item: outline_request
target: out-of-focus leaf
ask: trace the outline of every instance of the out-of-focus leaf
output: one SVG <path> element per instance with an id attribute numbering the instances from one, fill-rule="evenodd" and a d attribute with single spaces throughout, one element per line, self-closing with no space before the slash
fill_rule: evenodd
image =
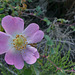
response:
<path id="1" fill-rule="evenodd" d="M 43 20 L 44 21 L 48 24 L 46 25 L 50 25 L 52 23 L 48 20 L 49 19 L 45 17 Z"/>
<path id="2" fill-rule="evenodd" d="M 40 11 L 41 10 L 40 6 L 37 6 L 36 9 L 36 11 Z"/>
<path id="3" fill-rule="evenodd" d="M 54 52 L 53 48 L 51 48 L 51 54 L 55 54 L 55 50 Z"/>
<path id="4" fill-rule="evenodd" d="M 5 15 L 6 14 L 0 14 L 0 18 L 3 18 Z"/>
<path id="5" fill-rule="evenodd" d="M 54 41 L 51 40 L 47 41 L 47 45 L 50 46 L 54 45 L 53 44 L 53 42 Z"/>
<path id="6" fill-rule="evenodd" d="M 44 35 L 45 39 L 48 41 L 50 41 L 50 37 L 48 35 Z"/>
<path id="7" fill-rule="evenodd" d="M 73 69 L 75 70 L 75 66 Z"/>
<path id="8" fill-rule="evenodd" d="M 4 10 L 4 8 L 0 8 L 0 12 L 1 14 Z"/>
<path id="9" fill-rule="evenodd" d="M 33 13 L 36 13 L 37 16 L 40 16 L 42 13 L 40 6 L 37 6 L 36 8 L 36 12 Z"/>
<path id="10" fill-rule="evenodd" d="M 53 44 L 53 42 L 48 35 L 44 35 L 45 39 L 47 40 L 47 44 L 48 46 L 52 46 Z"/>
<path id="11" fill-rule="evenodd" d="M 61 22 L 62 23 L 66 23 L 70 21 L 63 19 L 58 19 L 56 20 Z"/>
<path id="12" fill-rule="evenodd" d="M 50 26 L 47 30 L 47 32 L 50 32 L 51 28 L 50 30 Z"/>
<path id="13" fill-rule="evenodd" d="M 44 21 L 48 21 L 48 18 L 44 17 L 43 21 L 44 19 Z"/>

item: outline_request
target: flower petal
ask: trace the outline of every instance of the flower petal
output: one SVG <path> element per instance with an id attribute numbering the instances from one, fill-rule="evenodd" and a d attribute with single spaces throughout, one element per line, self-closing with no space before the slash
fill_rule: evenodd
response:
<path id="1" fill-rule="evenodd" d="M 37 50 L 34 54 L 34 56 L 38 59 L 40 57 L 38 52 Z"/>
<path id="2" fill-rule="evenodd" d="M 29 24 L 27 28 L 23 31 L 23 34 L 25 34 L 25 36 L 30 36 L 34 34 L 35 32 L 39 30 L 39 28 L 38 24 L 34 23 L 30 23 L 32 24 Z"/>
<path id="3" fill-rule="evenodd" d="M 21 53 L 16 53 L 16 55 L 15 53 L 13 57 L 14 57 L 13 63 L 14 61 L 14 66 L 18 69 L 22 69 L 24 65 L 24 61 L 22 57 Z"/>
<path id="4" fill-rule="evenodd" d="M 28 43 L 35 43 L 39 42 L 43 39 L 44 35 L 44 32 L 40 30 L 35 33 L 33 33 L 35 34 L 30 37 L 28 39 L 27 37 Z"/>
<path id="5" fill-rule="evenodd" d="M 36 48 L 29 45 L 27 45 L 27 50 L 31 50 L 29 51 L 33 53 L 37 52 L 37 49 Z"/>
<path id="6" fill-rule="evenodd" d="M 22 55 L 23 59 L 27 62 L 26 63 L 30 64 L 34 64 L 35 63 L 37 59 L 34 55 L 30 50 L 22 50 Z"/>
<path id="7" fill-rule="evenodd" d="M 8 64 L 13 65 L 14 64 L 13 61 L 14 56 L 13 58 L 14 54 L 12 53 L 13 52 L 9 50 L 5 55 L 5 60 Z"/>
<path id="8" fill-rule="evenodd" d="M 2 25 L 6 32 L 7 33 L 13 35 L 16 33 L 17 35 L 17 33 L 21 33 L 23 31 L 24 27 L 24 23 L 23 19 L 22 19 L 18 17 L 13 17 L 9 15 L 7 16 L 5 16 L 2 20 Z"/>
<path id="9" fill-rule="evenodd" d="M 31 51 L 35 57 L 38 58 L 40 57 L 38 52 L 36 48 L 29 45 L 27 47 L 27 51 L 28 49 L 30 53 Z"/>
<path id="10" fill-rule="evenodd" d="M 9 47 L 8 40 L 9 42 L 10 36 L 8 34 L 1 32 L 0 33 L 0 54 L 2 54 L 8 51 Z"/>
<path id="11" fill-rule="evenodd" d="M 5 60 L 8 64 L 13 65 L 18 69 L 22 69 L 24 65 L 24 61 L 22 57 L 20 52 L 16 51 L 15 52 L 11 50 L 10 50 L 6 53 L 5 58 Z"/>

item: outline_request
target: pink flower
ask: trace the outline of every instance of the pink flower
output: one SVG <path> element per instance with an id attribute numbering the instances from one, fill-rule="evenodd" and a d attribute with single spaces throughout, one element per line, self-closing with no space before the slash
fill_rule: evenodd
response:
<path id="1" fill-rule="evenodd" d="M 43 31 L 39 30 L 39 26 L 35 23 L 28 24 L 30 25 L 24 30 L 24 23 L 23 19 L 22 19 L 18 17 L 14 17 L 7 15 L 9 16 L 5 16 L 2 20 L 2 25 L 6 32 L 7 33 L 1 32 L 0 33 L 0 54 L 6 53 L 5 56 L 5 60 L 8 64 L 13 65 L 18 69 L 22 69 L 24 65 L 24 61 L 29 64 L 34 64 L 37 60 L 39 58 L 39 54 L 36 48 L 32 47 L 30 44 L 39 42 L 43 39 L 44 35 Z"/>

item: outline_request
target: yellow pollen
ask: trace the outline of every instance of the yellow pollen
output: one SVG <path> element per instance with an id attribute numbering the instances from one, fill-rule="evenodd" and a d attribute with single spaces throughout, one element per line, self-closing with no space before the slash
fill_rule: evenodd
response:
<path id="1" fill-rule="evenodd" d="M 15 49 L 18 50 L 26 49 L 26 47 L 28 43 L 26 39 L 23 35 L 16 35 L 16 37 L 17 38 L 13 39 L 13 43 L 12 43 Z"/>

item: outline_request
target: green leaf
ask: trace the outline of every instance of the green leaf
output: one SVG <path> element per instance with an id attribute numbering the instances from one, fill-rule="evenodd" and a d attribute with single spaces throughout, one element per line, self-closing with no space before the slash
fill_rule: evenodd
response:
<path id="1" fill-rule="evenodd" d="M 47 45 L 50 46 L 54 45 L 53 44 L 53 42 L 54 41 L 51 40 L 47 41 Z"/>
<path id="2" fill-rule="evenodd" d="M 51 23 L 46 16 L 45 18 L 44 16 L 43 22 L 44 20 L 47 24 L 48 25 L 52 24 Z"/>
<path id="3" fill-rule="evenodd" d="M 49 39 L 51 38 L 47 35 L 44 35 L 44 36 L 47 41 L 47 45 L 52 46 L 53 45 L 53 41 Z"/>
<path id="4" fill-rule="evenodd" d="M 75 29 L 72 30 L 75 31 Z"/>
<path id="5" fill-rule="evenodd" d="M 3 18 L 5 15 L 6 14 L 0 14 L 0 18 Z"/>
<path id="6" fill-rule="evenodd" d="M 51 50 L 51 54 L 55 54 L 55 50 L 54 52 L 53 48 L 49 49 Z"/>
<path id="7" fill-rule="evenodd" d="M 4 10 L 4 8 L 0 8 L 0 12 L 1 14 Z"/>
<path id="8" fill-rule="evenodd" d="M 44 17 L 43 21 L 46 21 L 47 23 L 48 19 L 49 18 Z"/>
<path id="9" fill-rule="evenodd" d="M 48 41 L 50 41 L 50 37 L 48 35 L 44 35 L 45 39 Z"/>
<path id="10" fill-rule="evenodd" d="M 48 19 L 47 24 L 48 25 L 52 24 L 51 23 Z"/>
<path id="11" fill-rule="evenodd" d="M 41 10 L 40 6 L 37 6 L 36 9 L 36 11 L 40 11 Z"/>
<path id="12" fill-rule="evenodd" d="M 59 22 L 63 23 L 70 22 L 68 20 L 62 19 L 57 19 L 57 21 L 61 21 Z"/>
<path id="13" fill-rule="evenodd" d="M 75 70 L 75 66 L 73 69 Z"/>
<path id="14" fill-rule="evenodd" d="M 50 26 L 47 30 L 47 32 L 50 32 L 51 28 L 50 30 Z"/>

